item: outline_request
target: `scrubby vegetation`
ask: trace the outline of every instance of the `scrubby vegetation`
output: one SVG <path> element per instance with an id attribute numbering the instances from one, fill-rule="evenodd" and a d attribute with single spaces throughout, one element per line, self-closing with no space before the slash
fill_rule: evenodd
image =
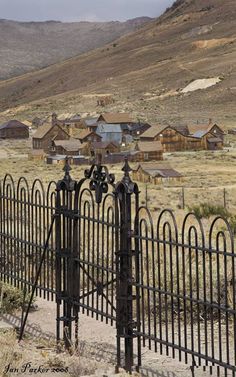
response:
<path id="1" fill-rule="evenodd" d="M 29 301 L 30 295 L 26 294 L 22 291 L 5 283 L 1 282 L 0 283 L 0 313 L 11 313 L 20 308 L 24 305 L 27 305 Z"/>
<path id="2" fill-rule="evenodd" d="M 209 204 L 210 203 L 202 203 L 188 208 L 189 211 L 194 213 L 199 219 L 205 218 L 208 219 L 213 216 L 220 216 L 228 221 L 229 224 L 233 233 L 236 234 L 236 215 L 231 213 L 227 209 L 222 206 Z"/>

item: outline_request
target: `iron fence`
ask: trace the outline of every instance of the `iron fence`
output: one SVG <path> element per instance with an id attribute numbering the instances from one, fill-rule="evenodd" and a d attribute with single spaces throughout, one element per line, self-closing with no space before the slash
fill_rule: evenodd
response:
<path id="1" fill-rule="evenodd" d="M 28 291 L 32 288 L 50 227 L 55 210 L 55 204 L 56 192 L 55 193 L 56 182 L 50 182 L 46 189 L 38 178 L 30 185 L 26 179 L 22 177 L 15 183 L 11 175 L 6 175 L 4 179 L 0 184 L 0 240 L 1 244 L 0 253 L 0 270 L 1 280 L 23 290 L 26 288 Z M 36 289 L 36 295 L 42 296 L 48 299 L 53 299 L 55 295 L 55 230 L 51 235 L 48 249 L 41 271 Z"/>
<path id="2" fill-rule="evenodd" d="M 209 227 L 193 214 L 187 214 L 182 223 L 171 210 L 165 210 L 155 216 L 145 207 L 139 205 L 140 192 L 137 185 L 130 178 L 130 168 L 126 160 L 123 170 L 123 179 L 116 183 L 113 175 L 99 163 L 86 170 L 84 178 L 78 181 L 71 179 L 69 166 L 66 160 L 64 178 L 57 183 L 51 182 L 45 191 L 41 182 L 36 180 L 31 187 L 23 177 L 15 185 L 11 176 L 6 176 L 0 187 L 1 279 L 21 289 L 35 287 L 36 293 L 47 299 L 56 298 L 57 312 L 57 341 L 63 336 L 66 346 L 70 348 L 72 340 L 78 345 L 78 326 L 80 312 L 116 327 L 117 371 L 122 364 L 129 373 L 135 365 L 139 371 L 142 361 L 142 348 L 147 347 L 159 353 L 168 355 L 190 364 L 193 372 L 195 367 L 216 368 L 219 376 L 221 370 L 235 377 L 236 369 L 236 296 L 235 275 L 236 261 L 234 247 L 236 241 L 227 221 L 217 216 Z M 125 351 L 123 360 L 121 356 L 122 343 Z M 56 225 L 50 230 L 52 220 Z"/>

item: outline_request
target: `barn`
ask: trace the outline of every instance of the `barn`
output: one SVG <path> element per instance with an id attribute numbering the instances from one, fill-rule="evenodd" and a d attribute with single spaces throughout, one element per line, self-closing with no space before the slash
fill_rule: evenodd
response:
<path id="1" fill-rule="evenodd" d="M 215 150 L 223 148 L 224 140 L 224 132 L 217 124 L 213 124 L 211 120 L 208 124 L 184 125 L 166 126 L 156 125 L 158 126 L 153 126 L 141 135 L 140 140 L 146 142 L 160 141 L 163 147 L 163 152 L 171 152 L 189 150 Z"/>
<path id="2" fill-rule="evenodd" d="M 5 123 L 0 126 L 0 138 L 7 139 L 25 139 L 29 138 L 29 127 L 23 123 L 17 120 L 11 120 Z"/>
<path id="3" fill-rule="evenodd" d="M 183 177 L 182 175 L 167 164 L 159 163 L 145 163 L 143 164 L 139 164 L 132 172 L 132 177 L 134 181 L 139 181 L 143 183 L 159 184 L 164 182 L 175 181 L 182 181 Z"/>

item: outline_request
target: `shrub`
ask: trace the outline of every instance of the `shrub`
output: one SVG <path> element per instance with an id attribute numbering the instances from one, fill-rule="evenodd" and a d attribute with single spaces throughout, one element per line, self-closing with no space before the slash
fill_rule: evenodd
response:
<path id="1" fill-rule="evenodd" d="M 188 207 L 188 210 L 196 215 L 196 217 L 200 218 L 208 218 L 212 216 L 220 216 L 227 219 L 232 215 L 228 212 L 229 211 L 222 206 L 219 206 L 206 203 L 202 203 L 200 204 L 192 207 Z"/>
<path id="2" fill-rule="evenodd" d="M 27 305 L 29 303 L 30 295 L 30 293 L 26 294 L 25 301 L 24 300 L 24 292 L 3 282 L 0 282 L 0 312 L 5 313 L 11 313 L 15 310 L 21 308 L 23 304 Z"/>
<path id="3" fill-rule="evenodd" d="M 189 211 L 195 214 L 195 216 L 201 219 L 202 218 L 208 218 L 212 216 L 220 216 L 228 221 L 233 234 L 236 234 L 236 215 L 234 215 L 222 206 L 210 205 L 212 204 L 204 203 L 199 204 L 201 205 L 197 205 L 192 207 L 188 207 Z"/>

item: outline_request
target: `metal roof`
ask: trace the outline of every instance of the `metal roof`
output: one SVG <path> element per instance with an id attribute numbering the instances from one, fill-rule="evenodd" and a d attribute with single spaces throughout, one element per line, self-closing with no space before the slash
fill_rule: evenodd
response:
<path id="1" fill-rule="evenodd" d="M 99 123 L 97 129 L 97 133 L 122 133 L 122 129 L 120 124 L 113 124 Z"/>

